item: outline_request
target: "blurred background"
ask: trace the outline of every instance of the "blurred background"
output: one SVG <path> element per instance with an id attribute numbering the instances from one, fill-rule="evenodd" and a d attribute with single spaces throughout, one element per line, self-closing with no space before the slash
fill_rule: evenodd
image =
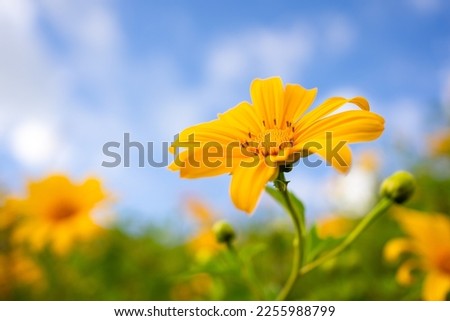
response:
<path id="1" fill-rule="evenodd" d="M 185 127 L 208 120 L 249 97 L 249 86 L 253 79 L 279 75 L 287 83 L 298 83 L 308 88 L 318 87 L 316 105 L 330 96 L 364 96 L 370 101 L 372 110 L 386 118 L 386 130 L 378 141 L 352 147 L 355 166 L 349 175 L 341 176 L 330 167 L 310 168 L 299 166 L 288 175 L 291 190 L 304 202 L 309 226 L 338 214 L 355 221 L 367 212 L 377 198 L 378 182 L 396 169 L 411 169 L 425 187 L 413 203 L 419 210 L 449 213 L 448 192 L 450 174 L 448 165 L 450 102 L 450 4 L 445 0 L 353 1 L 337 3 L 333 1 L 257 1 L 212 3 L 205 1 L 106 1 L 0 0 L 0 184 L 2 197 L 30 198 L 29 182 L 38 182 L 55 173 L 62 174 L 78 185 L 95 176 L 109 200 L 108 210 L 95 216 L 96 223 L 109 229 L 110 234 L 94 239 L 88 256 L 80 246 L 64 257 L 41 251 L 34 258 L 40 267 L 33 280 L 46 279 L 40 290 L 31 293 L 28 288 L 6 286 L 3 298 L 16 299 L 242 299 L 255 298 L 244 281 L 239 279 L 226 255 L 219 267 L 207 265 L 210 260 L 193 258 L 189 241 L 209 230 L 212 223 L 192 216 L 192 200 L 200 199 L 215 218 L 228 218 L 246 237 L 240 241 L 248 245 L 249 257 L 256 257 L 258 267 L 268 263 L 271 268 L 262 271 L 262 284 L 269 284 L 267 298 L 285 278 L 290 262 L 289 219 L 268 196 L 263 196 L 256 212 L 250 217 L 234 208 L 228 195 L 229 177 L 225 176 L 198 180 L 183 180 L 163 167 L 140 166 L 137 149 L 131 151 L 130 167 L 103 168 L 102 162 L 112 160 L 103 154 L 103 144 L 118 141 L 122 149 L 125 133 L 145 146 L 153 141 L 153 161 L 162 162 L 164 144 Z M 350 266 L 337 278 L 333 269 L 320 272 L 330 276 L 329 286 L 321 288 L 324 294 L 295 293 L 294 298 L 325 299 L 381 299 L 420 298 L 420 291 L 399 287 L 394 280 L 395 267 L 383 265 L 379 255 L 385 241 L 402 233 L 395 221 L 386 219 L 384 230 L 374 230 L 360 246 L 361 253 L 373 253 L 347 290 L 338 291 L 353 273 Z M 367 275 L 386 275 L 386 287 L 372 296 Z M 212 275 L 216 272 L 237 280 L 227 293 L 228 280 L 217 281 Z M 277 251 L 285 267 L 270 266 Z M 181 273 L 187 261 L 193 261 L 194 268 L 187 274 Z M 357 253 L 344 262 L 360 262 Z M 214 244 L 209 235 L 199 243 Z M 268 244 L 278 244 L 277 250 L 266 248 Z M 50 280 L 43 274 L 56 276 Z"/>

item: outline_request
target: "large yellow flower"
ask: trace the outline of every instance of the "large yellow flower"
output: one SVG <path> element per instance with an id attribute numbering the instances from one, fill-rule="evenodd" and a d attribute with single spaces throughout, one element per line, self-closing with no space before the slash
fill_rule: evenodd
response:
<path id="1" fill-rule="evenodd" d="M 63 254 L 67 252 L 75 241 L 87 240 L 101 229 L 92 219 L 91 215 L 96 206 L 106 197 L 98 180 L 92 178 L 79 185 L 73 183 L 67 177 L 60 175 L 55 175 L 38 182 L 29 182 L 27 198 L 21 201 L 20 213 L 24 215 L 17 227 L 13 232 L 13 242 L 27 243 L 33 248 L 38 250 L 49 244 L 57 253 Z"/>
<path id="2" fill-rule="evenodd" d="M 404 209 L 396 213 L 395 217 L 409 237 L 394 239 L 387 243 L 384 252 L 385 258 L 389 261 L 394 261 L 398 259 L 401 254 L 409 253 L 414 256 L 405 261 L 398 270 L 396 278 L 400 284 L 409 285 L 413 280 L 412 271 L 417 269 L 425 271 L 426 275 L 422 291 L 422 297 L 426 300 L 445 300 L 446 296 L 450 291 L 450 217 L 440 214 L 427 214 L 416 211 Z"/>
<path id="3" fill-rule="evenodd" d="M 242 102 L 226 112 L 218 115 L 218 119 L 190 127 L 182 131 L 172 146 L 171 151 L 176 153 L 175 161 L 168 168 L 179 171 L 182 178 L 195 178 L 213 176 L 228 173 L 232 174 L 230 190 L 231 197 L 236 207 L 249 213 L 253 211 L 267 182 L 276 178 L 281 165 L 291 164 L 301 157 L 316 153 L 341 172 L 347 172 L 351 163 L 351 152 L 347 143 L 373 140 L 380 136 L 384 128 L 384 118 L 369 111 L 369 103 L 362 97 L 355 97 L 351 99 L 336 97 L 328 99 L 311 112 L 305 113 L 315 99 L 317 89 L 308 90 L 297 84 L 288 84 L 284 87 L 281 79 L 276 77 L 267 79 L 257 79 L 252 82 L 250 90 L 252 103 Z M 337 114 L 334 112 L 346 103 L 355 104 L 360 109 L 345 111 Z"/>

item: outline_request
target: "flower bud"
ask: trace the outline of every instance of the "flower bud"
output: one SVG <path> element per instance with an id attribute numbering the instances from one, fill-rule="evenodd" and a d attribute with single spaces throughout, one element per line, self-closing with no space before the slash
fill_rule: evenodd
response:
<path id="1" fill-rule="evenodd" d="M 218 242 L 221 243 L 228 243 L 232 242 L 235 237 L 235 232 L 232 226 L 226 221 L 222 220 L 217 222 L 216 222 L 213 227 L 213 231 L 215 235 Z"/>
<path id="2" fill-rule="evenodd" d="M 402 203 L 409 199 L 413 194 L 415 190 L 416 185 L 415 180 L 412 174 L 408 172 L 404 171 L 397 171 L 389 177 L 384 180 L 381 186 L 380 191 L 381 195 L 388 198 L 397 203 Z"/>

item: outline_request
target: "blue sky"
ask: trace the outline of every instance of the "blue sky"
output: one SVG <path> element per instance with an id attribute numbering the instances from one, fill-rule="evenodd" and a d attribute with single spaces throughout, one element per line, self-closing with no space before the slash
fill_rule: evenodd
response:
<path id="1" fill-rule="evenodd" d="M 356 157 L 367 147 L 379 155 L 384 173 L 412 165 L 397 152 L 399 146 L 419 156 L 426 153 L 426 135 L 447 125 L 450 112 L 450 4 L 445 0 L 357 1 L 248 1 L 244 2 L 170 1 L 58 1 L 0 0 L 0 161 L 0 183 L 7 189 L 20 193 L 27 179 L 38 179 L 52 172 L 64 172 L 77 179 L 93 175 L 101 177 L 108 189 L 116 196 L 118 212 L 130 214 L 137 221 L 160 221 L 178 210 L 187 194 L 206 199 L 228 217 L 247 217 L 233 208 L 228 197 L 229 177 L 185 181 L 163 168 L 137 168 L 137 157 L 132 158 L 132 168 L 102 168 L 102 145 L 109 141 L 122 141 L 126 131 L 134 140 L 144 143 L 152 141 L 159 151 L 163 141 L 170 141 L 177 132 L 187 126 L 210 119 L 241 101 L 249 99 L 249 86 L 252 79 L 278 75 L 286 81 L 320 89 L 316 104 L 332 95 L 347 96 L 362 95 L 368 98 L 373 110 L 386 118 L 386 132 L 379 141 L 354 147 Z M 322 202 L 327 196 L 322 187 L 339 175 L 330 168 L 311 169 L 298 167 L 290 177 L 294 189 L 305 202 L 311 218 L 333 210 L 333 202 Z M 264 197 L 261 208 L 273 205 Z"/>

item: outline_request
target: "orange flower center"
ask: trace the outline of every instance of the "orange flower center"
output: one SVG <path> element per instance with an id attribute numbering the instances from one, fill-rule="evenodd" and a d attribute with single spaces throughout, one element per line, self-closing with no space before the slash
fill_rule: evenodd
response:
<path id="1" fill-rule="evenodd" d="M 290 122 L 286 122 L 286 128 L 267 128 L 262 132 L 255 134 L 249 132 L 248 135 L 249 139 L 241 143 L 242 148 L 243 148 L 248 152 L 257 155 L 259 154 L 265 157 L 269 155 L 275 156 L 280 154 L 285 148 L 289 147 L 293 147 L 294 139 L 294 128 Z M 263 121 L 264 127 L 266 123 Z"/>
<path id="2" fill-rule="evenodd" d="M 78 211 L 78 210 L 77 206 L 76 206 L 70 202 L 66 202 L 62 201 L 62 202 L 57 203 L 53 208 L 50 213 L 51 218 L 56 221 L 61 221 L 69 218 L 75 215 Z"/>
<path id="3" fill-rule="evenodd" d="M 444 255 L 439 259 L 438 264 L 438 268 L 443 272 L 446 274 L 450 275 L 450 253 L 446 253 L 448 254 Z"/>

